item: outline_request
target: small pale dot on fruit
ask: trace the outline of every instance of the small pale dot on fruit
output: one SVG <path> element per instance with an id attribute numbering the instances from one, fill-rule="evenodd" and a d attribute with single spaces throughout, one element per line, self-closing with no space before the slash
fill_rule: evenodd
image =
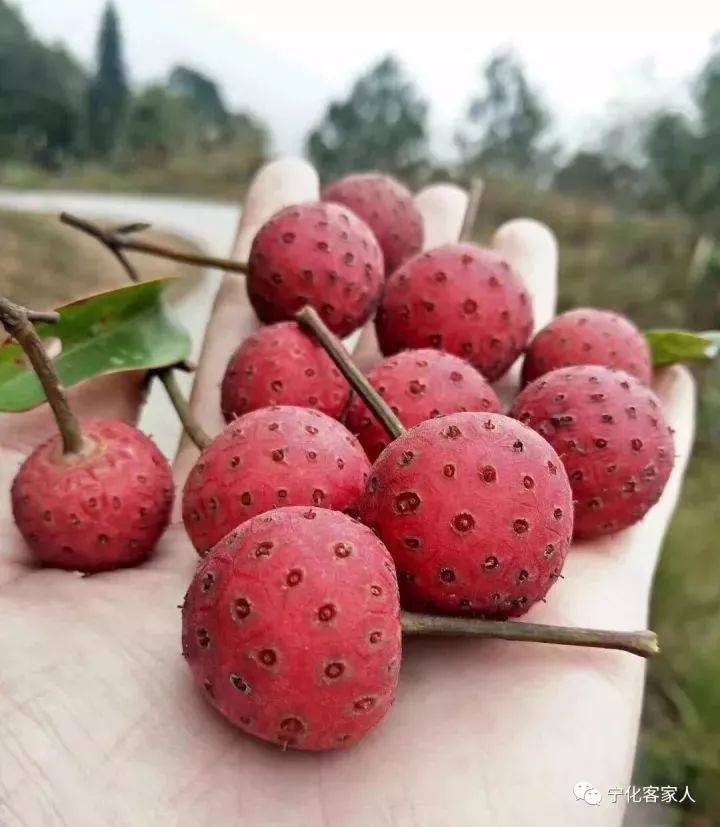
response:
<path id="1" fill-rule="evenodd" d="M 497 473 L 496 468 L 490 465 L 483 466 L 481 473 L 484 481 L 490 483 L 495 482 L 497 478 Z"/>
<path id="2" fill-rule="evenodd" d="M 316 512 L 311 509 L 308 509 L 307 511 L 302 514 L 305 519 L 312 520 L 316 518 Z"/>
<path id="3" fill-rule="evenodd" d="M 382 632 L 377 630 L 371 632 L 369 636 L 369 642 L 372 644 L 376 644 L 380 642 L 382 638 Z"/>
<path id="4" fill-rule="evenodd" d="M 520 534 L 524 534 L 528 532 L 529 526 L 528 521 L 522 518 L 518 518 L 513 521 L 513 529 L 515 533 Z"/>
<path id="5" fill-rule="evenodd" d="M 551 475 L 556 475 L 557 473 L 557 468 L 555 464 L 548 460 L 547 465 L 548 469 Z"/>
<path id="6" fill-rule="evenodd" d="M 553 544 L 548 544 L 545 548 L 543 553 L 545 558 L 549 558 L 554 554 L 555 548 Z"/>
<path id="7" fill-rule="evenodd" d="M 359 712 L 364 712 L 368 711 L 374 707 L 375 703 L 375 699 L 371 696 L 366 696 L 361 698 L 354 703 L 354 709 Z"/>
<path id="8" fill-rule="evenodd" d="M 523 485 L 526 489 L 530 490 L 534 488 L 535 483 L 533 478 L 529 475 L 525 475 L 523 478 Z"/>
<path id="9" fill-rule="evenodd" d="M 249 601 L 244 598 L 238 598 L 233 601 L 232 608 L 232 614 L 234 618 L 241 620 L 247 619 L 251 612 L 251 607 Z"/>
<path id="10" fill-rule="evenodd" d="M 265 541 L 258 544 L 255 549 L 255 556 L 259 558 L 262 557 L 266 557 L 270 556 L 272 549 L 274 545 L 271 541 Z"/>
<path id="11" fill-rule="evenodd" d="M 499 561 L 497 557 L 492 555 L 487 557 L 484 562 L 483 567 L 487 570 L 492 570 L 497 568 L 499 564 Z"/>
<path id="12" fill-rule="evenodd" d="M 274 462 L 282 462 L 285 456 L 285 453 L 283 449 L 276 449 L 271 452 L 271 457 Z"/>
<path id="13" fill-rule="evenodd" d="M 382 590 L 380 586 L 376 585 L 371 585 L 370 590 L 370 591 L 372 595 L 377 597 L 382 595 Z"/>
<path id="14" fill-rule="evenodd" d="M 345 667 L 343 663 L 339 662 L 330 662 L 325 666 L 324 673 L 327 678 L 332 679 L 336 679 L 340 677 L 345 671 Z"/>
<path id="15" fill-rule="evenodd" d="M 443 582 L 448 583 L 453 583 L 456 579 L 456 575 L 453 569 L 447 567 L 440 569 L 440 578 Z"/>
<path id="16" fill-rule="evenodd" d="M 475 526 L 475 518 L 470 514 L 466 512 L 462 512 L 455 515 L 453 519 L 453 528 L 458 532 L 462 534 L 472 531 Z"/>
<path id="17" fill-rule="evenodd" d="M 251 505 L 253 501 L 252 496 L 250 492 L 242 492 L 240 499 L 242 504 L 246 506 Z"/>
<path id="18" fill-rule="evenodd" d="M 202 583 L 201 587 L 203 592 L 207 592 L 211 589 L 214 584 L 215 580 L 214 574 L 211 572 L 206 572 L 202 579 Z"/>
<path id="19" fill-rule="evenodd" d="M 334 549 L 334 553 L 336 557 L 341 558 L 346 558 L 350 556 L 353 548 L 351 544 L 347 542 L 340 542 L 335 545 Z"/>
<path id="20" fill-rule="evenodd" d="M 449 478 L 453 478 L 455 476 L 456 470 L 455 466 L 450 463 L 444 465 L 443 469 L 443 473 L 445 477 Z"/>
<path id="21" fill-rule="evenodd" d="M 333 604 L 329 603 L 321 606 L 318 610 L 317 615 L 319 620 L 323 622 L 328 622 L 332 620 L 337 614 L 336 608 Z"/>
<path id="22" fill-rule="evenodd" d="M 258 658 L 261 663 L 266 666 L 274 666 L 277 662 L 277 654 L 274 649 L 270 648 L 265 648 L 260 650 L 258 654 Z"/>
<path id="23" fill-rule="evenodd" d="M 325 492 L 318 488 L 314 489 L 312 497 L 314 505 L 321 505 L 325 498 Z"/>
<path id="24" fill-rule="evenodd" d="M 553 512 L 553 516 L 556 520 L 560 520 L 563 516 L 563 512 L 561 508 L 555 508 Z"/>
<path id="25" fill-rule="evenodd" d="M 252 689 L 249 683 L 242 677 L 236 673 L 232 673 L 229 677 L 231 683 L 233 687 L 244 694 L 252 694 Z"/>
<path id="26" fill-rule="evenodd" d="M 642 441 L 638 438 L 633 438 L 631 441 L 631 447 L 633 451 L 638 451 L 642 450 L 643 445 Z"/>
<path id="27" fill-rule="evenodd" d="M 203 627 L 198 627 L 196 630 L 196 637 L 198 644 L 201 648 L 208 648 L 210 644 L 210 636 L 207 630 Z"/>
<path id="28" fill-rule="evenodd" d="M 394 503 L 396 511 L 400 514 L 408 514 L 417 512 L 421 504 L 420 498 L 416 492 L 408 491 L 399 493 L 395 498 Z M 371 483 L 373 478 L 371 476 Z"/>

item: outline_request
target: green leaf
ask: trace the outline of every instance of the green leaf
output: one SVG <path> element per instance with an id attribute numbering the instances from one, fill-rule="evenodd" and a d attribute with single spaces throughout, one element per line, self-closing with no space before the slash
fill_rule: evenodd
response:
<path id="1" fill-rule="evenodd" d="M 173 364 L 186 358 L 190 350 L 190 337 L 183 327 L 170 316 L 162 295 L 177 279 L 167 278 L 140 283 L 87 297 L 59 308 L 60 320 L 58 324 L 37 324 L 37 330 L 41 338 L 60 339 L 63 351 L 53 360 L 62 385 L 68 388 L 96 376 L 124 371 L 153 369 Z M 35 374 L 29 367 L 21 349 L 17 344 L 9 341 L 0 346 L 0 411 L 21 412 L 37 406 L 45 400 L 42 388 Z"/>
<path id="2" fill-rule="evenodd" d="M 720 331 L 697 332 L 682 330 L 651 330 L 644 333 L 649 344 L 654 366 L 659 367 L 681 362 L 696 361 L 703 361 L 715 358 L 720 350 Z"/>

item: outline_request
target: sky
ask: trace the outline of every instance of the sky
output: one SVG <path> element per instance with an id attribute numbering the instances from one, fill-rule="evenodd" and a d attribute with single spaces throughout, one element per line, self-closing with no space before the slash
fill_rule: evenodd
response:
<path id="1" fill-rule="evenodd" d="M 125 35 L 126 56 L 135 84 L 162 78 L 176 62 L 190 63 L 219 81 L 231 106 L 251 109 L 271 126 L 275 152 L 300 153 L 305 135 L 320 118 L 329 100 L 346 95 L 356 76 L 390 51 L 396 54 L 430 103 L 432 147 L 440 158 L 452 156 L 452 136 L 474 90 L 478 88 L 481 65 L 497 50 L 511 48 L 522 58 L 529 77 L 556 116 L 556 133 L 570 146 L 594 143 L 606 122 L 633 108 L 649 109 L 663 102 L 687 108 L 687 84 L 706 58 L 720 24 L 716 0 L 685 0 L 678 4 L 663 4 L 655 0 L 604 0 L 597 18 L 587 13 L 589 4 L 556 0 L 502 0 L 498 7 L 472 0 L 364 0 L 356 6 L 337 0 L 268 0 L 250 3 L 236 0 L 115 0 Z M 63 41 L 87 65 L 92 61 L 99 17 L 105 0 L 13 0 L 40 38 Z"/>

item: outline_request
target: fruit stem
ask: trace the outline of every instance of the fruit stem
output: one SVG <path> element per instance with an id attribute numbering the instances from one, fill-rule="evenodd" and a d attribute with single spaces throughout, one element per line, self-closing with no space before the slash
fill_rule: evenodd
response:
<path id="1" fill-rule="evenodd" d="M 474 228 L 476 223 L 481 199 L 484 189 L 484 183 L 482 179 L 478 178 L 473 178 L 470 184 L 467 205 L 459 238 L 462 241 L 471 241 Z"/>
<path id="2" fill-rule="evenodd" d="M 646 658 L 658 653 L 659 649 L 656 633 L 647 630 L 630 632 L 534 624 L 515 621 L 500 621 L 461 617 L 439 616 L 401 612 L 402 632 L 408 635 L 469 637 L 543 643 L 622 650 Z"/>
<path id="3" fill-rule="evenodd" d="M 326 326 L 315 309 L 307 304 L 295 314 L 296 320 L 315 336 L 351 386 L 371 410 L 393 440 L 405 433 L 405 428 L 394 413 L 356 365 L 340 341 Z"/>
<path id="4" fill-rule="evenodd" d="M 162 369 L 157 371 L 157 375 L 164 386 L 186 434 L 200 450 L 204 450 L 212 441 L 192 415 L 189 405 L 178 384 L 172 369 Z"/>
<path id="5" fill-rule="evenodd" d="M 36 312 L 17 305 L 0 296 L 0 323 L 25 352 L 41 384 L 47 400 L 52 410 L 61 434 L 64 454 L 81 454 L 85 446 L 79 422 L 69 406 L 68 399 L 53 365 L 34 326 L 33 321 L 55 323 L 61 319 L 57 313 Z"/>
<path id="6" fill-rule="evenodd" d="M 247 270 L 247 264 L 233 260 L 199 254 L 187 253 L 157 243 L 142 241 L 132 237 L 128 231 L 122 232 L 104 229 L 87 220 L 62 211 L 60 218 L 62 223 L 80 230 L 96 238 L 109 247 L 117 258 L 119 250 L 129 250 L 202 267 L 246 274 Z M 142 229 L 146 229 L 148 225 L 139 225 Z M 134 281 L 139 280 L 135 274 Z M 134 229 L 131 225 L 130 230 Z"/>
<path id="7" fill-rule="evenodd" d="M 176 365 L 157 369 L 151 373 L 157 376 L 163 384 L 166 390 L 185 432 L 194 444 L 202 451 L 212 440 L 194 419 L 187 401 L 183 395 L 173 373 L 174 368 L 186 371 L 192 371 L 195 367 L 186 361 Z M 107 231 L 89 221 L 62 212 L 60 221 L 99 240 L 114 255 L 132 282 L 139 283 L 141 280 L 136 269 L 123 252 L 123 247 L 127 248 L 126 237 L 123 233 Z M 150 226 L 145 223 L 126 227 L 124 233 L 137 229 L 146 229 Z M 136 246 L 128 249 L 137 249 Z"/>

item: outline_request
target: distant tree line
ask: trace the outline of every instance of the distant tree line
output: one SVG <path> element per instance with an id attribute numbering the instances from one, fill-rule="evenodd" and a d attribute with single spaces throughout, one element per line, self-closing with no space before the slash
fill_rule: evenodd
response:
<path id="1" fill-rule="evenodd" d="M 333 102 L 307 141 L 307 153 L 325 177 L 331 178 L 348 171 L 373 167 L 394 171 L 422 180 L 437 174 L 465 177 L 475 173 L 525 179 L 535 185 L 554 188 L 566 194 L 603 199 L 622 209 L 677 210 L 710 227 L 720 219 L 720 48 L 708 60 L 693 85 L 694 116 L 663 110 L 644 118 L 629 116 L 626 123 L 610 124 L 596 145 L 584 147 L 568 155 L 553 138 L 553 119 L 544 101 L 529 81 L 521 61 L 512 53 L 495 54 L 483 68 L 481 87 L 471 99 L 455 138 L 460 160 L 455 169 L 436 171 L 428 151 L 428 105 L 397 60 L 388 56 L 357 80 L 345 100 Z M 624 146 L 633 145 L 633 153 Z"/>
<path id="2" fill-rule="evenodd" d="M 677 210 L 689 216 L 703 228 L 715 228 L 720 218 L 717 194 L 720 190 L 720 46 L 693 82 L 694 112 L 659 111 L 646 118 L 631 112 L 625 123 L 610 125 L 592 144 L 568 154 L 554 138 L 553 116 L 528 77 L 525 67 L 513 53 L 494 54 L 484 66 L 477 91 L 471 97 L 456 134 L 458 162 L 440 170 L 429 152 L 429 105 L 397 59 L 388 55 L 356 80 L 345 100 L 333 101 L 307 139 L 306 152 L 326 180 L 354 170 L 380 169 L 397 173 L 414 182 L 449 176 L 461 179 L 474 174 L 518 178 L 568 194 L 602 199 L 621 209 Z M 13 4 L 0 0 L 0 159 L 27 162 L 56 170 L 68 163 L 130 161 L 135 165 L 160 165 L 177 155 L 228 147 L 263 158 L 268 148 L 269 132 L 249 112 L 231 112 L 217 83 L 191 66 L 175 66 L 165 80 L 135 90 L 128 81 L 120 22 L 112 2 L 106 7 L 100 23 L 95 64 L 89 72 L 60 45 L 46 45 L 34 37 Z"/>
<path id="3" fill-rule="evenodd" d="M 71 162 L 116 160 L 121 157 L 131 157 L 134 163 L 159 163 L 180 152 L 239 144 L 245 151 L 266 152 L 268 136 L 265 127 L 249 113 L 230 111 L 216 82 L 190 66 L 176 66 L 165 80 L 134 91 L 130 86 L 124 60 L 123 39 L 118 15 L 111 2 L 105 9 L 100 24 L 95 65 L 89 72 L 61 46 L 48 46 L 34 37 L 16 8 L 5 0 L 0 0 L 0 160 L 24 161 L 56 170 Z"/>

